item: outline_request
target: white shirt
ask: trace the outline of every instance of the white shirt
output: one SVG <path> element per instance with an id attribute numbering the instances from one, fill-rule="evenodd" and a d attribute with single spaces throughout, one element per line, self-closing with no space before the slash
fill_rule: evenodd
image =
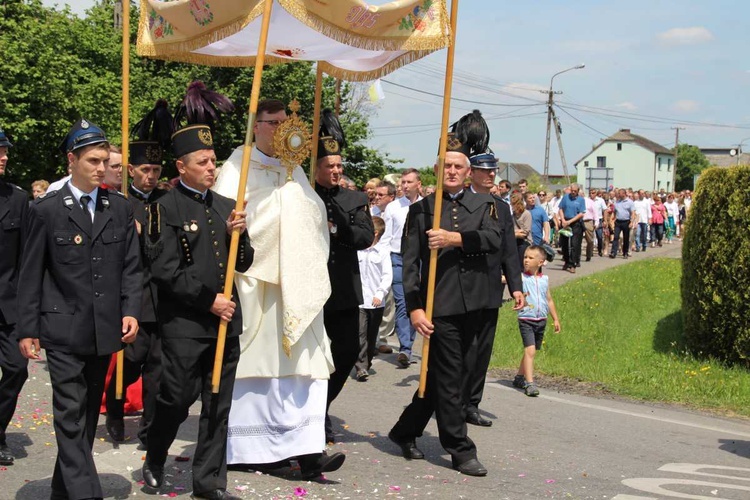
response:
<path id="1" fill-rule="evenodd" d="M 673 217 L 674 220 L 679 220 L 679 207 L 676 201 L 674 201 L 670 202 L 664 203 L 665 206 L 669 217 Z"/>
<path id="2" fill-rule="evenodd" d="M 381 242 L 384 247 L 388 248 L 390 252 L 401 254 L 401 241 L 404 227 L 408 213 L 409 207 L 412 204 L 407 197 L 403 196 L 389 203 L 382 215 L 386 226 Z M 419 195 L 414 202 L 420 201 L 423 198 Z"/>
<path id="3" fill-rule="evenodd" d="M 597 208 L 598 218 L 600 220 L 603 218 L 604 214 L 607 209 L 607 204 L 604 200 L 604 199 L 598 196 L 594 199 Z"/>
<path id="4" fill-rule="evenodd" d="M 649 219 L 652 217 L 651 204 L 648 199 L 643 199 L 634 201 L 634 205 L 635 211 L 638 216 L 638 223 L 649 223 Z"/>
<path id="5" fill-rule="evenodd" d="M 72 182 L 68 182 L 69 189 L 70 189 L 78 204 L 81 205 L 81 198 L 86 195 L 90 197 L 90 199 L 87 204 L 87 207 L 92 221 L 93 223 L 94 219 L 96 204 L 98 191 L 98 187 L 89 193 L 85 193 L 73 185 Z"/>
<path id="6" fill-rule="evenodd" d="M 71 178 L 71 174 L 66 176 L 58 180 L 51 183 L 47 189 L 45 193 L 45 194 L 60 190 Z"/>
<path id="7" fill-rule="evenodd" d="M 371 216 L 382 216 L 382 213 L 380 209 L 377 205 L 372 205 L 370 208 L 370 212 Z"/>
<path id="8" fill-rule="evenodd" d="M 362 284 L 363 298 L 363 303 L 359 308 L 368 309 L 373 309 L 373 299 L 378 298 L 381 302 L 380 307 L 384 307 L 383 301 L 391 286 L 393 274 L 389 248 L 378 243 L 378 244 L 357 252 L 358 256 L 360 275 Z"/>

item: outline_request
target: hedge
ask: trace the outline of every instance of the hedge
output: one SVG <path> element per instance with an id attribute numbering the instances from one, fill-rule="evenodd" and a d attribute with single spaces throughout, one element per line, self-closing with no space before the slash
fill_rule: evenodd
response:
<path id="1" fill-rule="evenodd" d="M 711 356 L 726 362 L 750 366 L 750 165 L 728 168 L 711 168 L 702 172 L 694 196 L 685 231 L 682 259 L 683 270 L 681 284 L 682 306 L 687 347 L 698 356 Z"/>

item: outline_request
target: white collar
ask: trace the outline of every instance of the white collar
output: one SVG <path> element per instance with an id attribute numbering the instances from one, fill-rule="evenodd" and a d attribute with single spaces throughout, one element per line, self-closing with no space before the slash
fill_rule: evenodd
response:
<path id="1" fill-rule="evenodd" d="M 186 189 L 192 192 L 199 194 L 205 199 L 207 194 L 208 190 L 202 192 L 188 186 L 180 179 L 180 184 Z"/>
<path id="2" fill-rule="evenodd" d="M 72 193 L 76 200 L 80 204 L 81 202 L 81 198 L 85 195 L 89 196 L 93 203 L 96 207 L 98 192 L 98 187 L 94 188 L 90 193 L 86 193 L 79 189 L 73 185 L 72 180 L 69 180 L 67 183 Z"/>

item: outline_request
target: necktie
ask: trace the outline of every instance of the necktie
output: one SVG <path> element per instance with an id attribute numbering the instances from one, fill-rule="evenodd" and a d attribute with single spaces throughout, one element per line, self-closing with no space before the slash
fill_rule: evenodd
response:
<path id="1" fill-rule="evenodd" d="M 90 196 L 86 195 L 83 195 L 80 200 L 81 202 L 82 208 L 86 214 L 90 217 L 93 223 L 94 215 L 89 209 L 88 203 L 93 200 Z"/>

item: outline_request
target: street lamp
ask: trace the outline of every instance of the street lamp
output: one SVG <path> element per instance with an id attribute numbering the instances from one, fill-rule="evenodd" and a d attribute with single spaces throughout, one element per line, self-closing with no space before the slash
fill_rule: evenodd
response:
<path id="1" fill-rule="evenodd" d="M 742 154 L 742 148 L 743 144 L 747 141 L 750 141 L 750 137 L 744 139 L 742 139 L 738 145 L 737 157 L 737 161 L 736 165 L 740 165 L 741 158 Z"/>
<path id="2" fill-rule="evenodd" d="M 547 111 L 547 126 L 545 150 L 545 156 L 543 182 L 548 184 L 549 172 L 549 160 L 550 138 L 550 134 L 552 123 L 554 120 L 556 134 L 562 162 L 564 174 L 568 183 L 570 182 L 567 171 L 567 167 L 564 155 L 560 133 L 559 123 L 555 114 L 553 107 L 553 95 L 562 93 L 553 91 L 553 81 L 556 76 L 566 72 L 585 68 L 585 64 L 580 64 L 555 73 L 551 78 L 548 94 Z"/>

